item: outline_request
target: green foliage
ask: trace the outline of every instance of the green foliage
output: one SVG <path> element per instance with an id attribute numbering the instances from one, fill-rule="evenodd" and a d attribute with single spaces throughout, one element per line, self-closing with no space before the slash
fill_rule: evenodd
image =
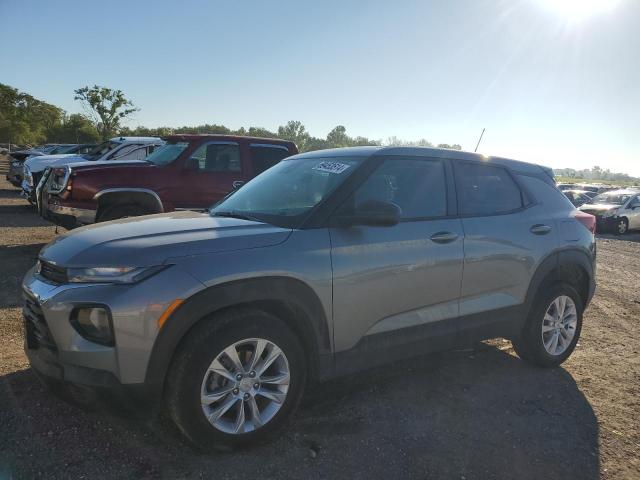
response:
<path id="1" fill-rule="evenodd" d="M 143 126 L 132 128 L 122 126 L 121 122 L 138 110 L 124 95 L 122 91 L 99 86 L 81 88 L 74 91 L 74 98 L 81 101 L 89 116 L 78 114 L 67 115 L 64 111 L 54 106 L 38 100 L 11 87 L 0 84 L 0 143 L 8 142 L 24 144 L 57 143 L 92 143 L 118 135 L 133 136 L 156 136 L 161 137 L 173 134 L 230 134 L 235 135 L 285 139 L 295 142 L 301 152 L 331 148 L 373 145 L 383 145 L 382 141 L 360 136 L 351 137 L 343 125 L 338 125 L 329 132 L 325 138 L 315 137 L 309 134 L 301 121 L 292 120 L 272 131 L 261 127 L 242 127 L 236 130 L 217 124 L 208 124 L 193 126 L 148 128 Z M 422 146 L 433 147 L 432 143 L 424 139 L 416 141 L 406 141 L 390 136 L 384 145 L 409 146 Z M 439 144 L 443 148 L 460 149 L 460 145 Z"/>
<path id="2" fill-rule="evenodd" d="M 116 134 L 121 127 L 120 122 L 138 110 L 131 101 L 126 98 L 121 90 L 115 90 L 105 87 L 95 85 L 90 88 L 86 86 L 74 91 L 75 95 L 73 99 L 81 101 L 85 109 L 92 117 L 104 141 Z"/>
<path id="3" fill-rule="evenodd" d="M 0 84 L 0 141 L 18 144 L 35 144 L 45 142 L 50 132 L 62 123 L 63 110 L 55 106 L 39 100 L 29 95 L 7 85 Z"/>
<path id="4" fill-rule="evenodd" d="M 631 176 L 624 173 L 618 173 L 612 172 L 608 169 L 604 170 L 599 166 L 595 166 L 590 169 L 575 170 L 570 168 L 560 169 L 554 169 L 554 173 L 557 179 L 564 178 L 566 183 L 587 183 L 595 181 L 602 183 L 608 183 L 625 185 L 640 184 L 640 178 Z"/>
<path id="5" fill-rule="evenodd" d="M 58 125 L 50 131 L 46 141 L 52 143 L 99 143 L 101 138 L 92 120 L 81 114 L 73 114 L 68 116 L 64 115 L 62 124 Z"/>

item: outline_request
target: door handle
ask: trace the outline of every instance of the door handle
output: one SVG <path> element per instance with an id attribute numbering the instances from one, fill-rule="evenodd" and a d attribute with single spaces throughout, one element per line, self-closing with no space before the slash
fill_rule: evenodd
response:
<path id="1" fill-rule="evenodd" d="M 541 224 L 535 224 L 537 225 L 533 225 L 530 229 L 531 233 L 535 234 L 536 235 L 544 235 L 548 234 L 551 230 L 551 227 L 547 225 Z"/>
<path id="2" fill-rule="evenodd" d="M 237 181 L 233 181 L 232 185 L 234 190 L 240 188 L 246 182 L 239 180 L 235 180 Z"/>
<path id="3" fill-rule="evenodd" d="M 451 232 L 437 232 L 430 237 L 430 240 L 435 243 L 444 244 L 449 243 L 454 241 L 458 238 L 458 234 Z"/>

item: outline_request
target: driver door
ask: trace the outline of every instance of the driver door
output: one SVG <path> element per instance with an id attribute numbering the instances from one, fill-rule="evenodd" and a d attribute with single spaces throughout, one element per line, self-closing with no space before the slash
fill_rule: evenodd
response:
<path id="1" fill-rule="evenodd" d="M 390 347 L 407 350 L 407 336 L 416 341 L 436 324 L 458 316 L 458 306 L 461 289 L 464 235 L 460 219 L 451 217 L 453 188 L 447 186 L 450 176 L 443 160 L 423 157 L 387 157 L 356 191 L 342 208 L 349 208 L 369 200 L 395 203 L 402 210 L 401 221 L 393 226 L 370 226 L 330 227 L 330 235 L 332 244 L 334 337 L 336 353 L 353 348 L 360 342 L 367 343 L 380 355 L 387 355 Z"/>
<path id="2" fill-rule="evenodd" d="M 640 196 L 636 195 L 628 203 L 623 215 L 626 216 L 629 222 L 629 229 L 640 229 Z"/>

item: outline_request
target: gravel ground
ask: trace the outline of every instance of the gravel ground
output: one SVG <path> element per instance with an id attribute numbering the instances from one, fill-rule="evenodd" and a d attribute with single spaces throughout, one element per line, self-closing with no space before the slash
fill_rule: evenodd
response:
<path id="1" fill-rule="evenodd" d="M 31 372 L 22 350 L 19 282 L 25 271 L 32 265 L 39 249 L 55 237 L 55 228 L 40 220 L 32 209 L 4 179 L 6 160 L 0 162 L 0 478 L 100 478 L 104 477 L 171 478 L 401 478 L 640 479 L 640 433 L 637 425 L 640 414 L 640 233 L 620 238 L 601 236 L 598 241 L 598 293 L 587 312 L 582 337 L 574 354 L 560 369 L 544 370 L 526 365 L 516 357 L 509 342 L 501 340 L 482 343 L 472 349 L 422 357 L 328 383 L 308 394 L 297 414 L 275 442 L 245 451 L 203 454 L 189 447 L 164 417 L 149 419 L 128 415 L 103 406 L 87 409 L 67 404 L 46 391 Z"/>

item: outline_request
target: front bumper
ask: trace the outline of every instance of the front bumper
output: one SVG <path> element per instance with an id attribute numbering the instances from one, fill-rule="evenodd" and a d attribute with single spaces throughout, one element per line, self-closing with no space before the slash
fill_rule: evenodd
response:
<path id="1" fill-rule="evenodd" d="M 109 392 L 116 397 L 131 396 L 137 399 L 161 398 L 162 383 L 146 382 L 146 374 L 152 349 L 158 333 L 157 319 L 175 298 L 176 290 L 181 287 L 180 295 L 184 297 L 200 289 L 202 285 L 190 276 L 174 266 L 137 284 L 129 285 L 89 284 L 55 284 L 43 278 L 31 269 L 23 279 L 25 352 L 34 371 L 49 382 L 68 384 Z M 105 304 L 112 312 L 115 346 L 100 345 L 84 338 L 72 325 L 70 321 L 72 311 L 77 305 Z"/>
<path id="2" fill-rule="evenodd" d="M 91 224 L 95 222 L 96 212 L 95 210 L 83 209 L 72 207 L 58 205 L 49 201 L 43 210 L 42 217 L 69 230 L 75 228 L 85 225 Z"/>
<path id="3" fill-rule="evenodd" d="M 617 225 L 618 217 L 614 216 L 608 217 L 596 216 L 596 232 L 610 232 L 614 231 Z"/>

